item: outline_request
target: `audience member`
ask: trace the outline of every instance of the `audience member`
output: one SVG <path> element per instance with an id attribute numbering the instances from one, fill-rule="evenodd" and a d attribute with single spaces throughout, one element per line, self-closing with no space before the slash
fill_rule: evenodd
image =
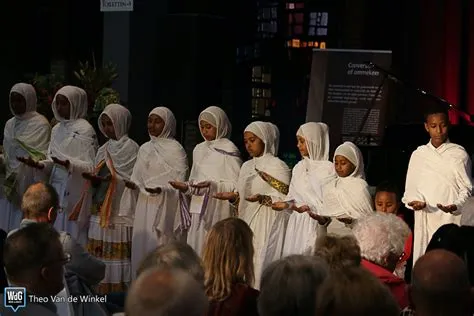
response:
<path id="1" fill-rule="evenodd" d="M 24 218 L 21 222 L 20 229 L 25 227 L 33 223 L 46 223 L 53 224 L 56 218 L 57 214 L 59 200 L 56 190 L 49 184 L 40 182 L 32 185 L 27 189 L 22 198 L 21 208 L 24 214 Z M 63 231 L 59 233 L 61 243 L 65 252 L 71 254 L 71 260 L 66 266 L 66 270 L 76 275 L 88 285 L 91 286 L 98 284 L 103 279 L 105 272 L 105 266 L 103 262 L 90 255 L 80 244 L 73 239 L 71 235 Z M 17 230 L 13 230 L 8 234 L 10 235 Z"/>
<path id="2" fill-rule="evenodd" d="M 316 313 L 311 315 L 322 316 L 340 316 L 344 315 L 359 316 L 398 316 L 400 311 L 399 307 L 397 303 L 386 286 L 385 286 L 367 270 L 360 267 L 349 267 L 339 270 L 335 273 L 331 273 L 318 290 L 316 302 Z"/>
<path id="3" fill-rule="evenodd" d="M 202 284 L 198 283 L 192 275 L 181 269 L 157 268 L 152 268 L 142 272 L 132 284 L 126 300 L 125 313 L 128 316 L 200 316 L 205 315 L 208 307 L 208 301 L 203 289 Z"/>
<path id="4" fill-rule="evenodd" d="M 181 269 L 190 273 L 196 280 L 200 284 L 204 284 L 204 272 L 202 267 L 201 260 L 197 254 L 192 248 L 192 247 L 185 243 L 177 241 L 171 241 L 168 243 L 160 246 L 148 254 L 142 261 L 137 271 L 137 275 L 150 268 L 160 268 Z"/>
<path id="5" fill-rule="evenodd" d="M 438 249 L 443 249 L 451 252 L 457 255 L 464 260 L 465 256 L 466 249 L 464 241 L 463 231 L 460 226 L 450 223 L 452 224 L 446 224 L 438 228 L 438 229 L 433 235 L 427 247 L 426 252 Z"/>
<path id="6" fill-rule="evenodd" d="M 206 294 L 210 302 L 210 306 L 207 316 L 247 316 L 258 315 L 257 308 L 257 299 L 259 292 L 250 286 L 254 283 L 254 274 L 253 257 L 254 253 L 253 240 L 253 234 L 247 223 L 240 219 L 231 217 L 216 223 L 209 232 L 207 238 L 204 249 L 203 258 L 203 262 L 205 273 L 205 288 Z"/>
<path id="7" fill-rule="evenodd" d="M 404 250 L 405 242 L 410 233 L 409 227 L 399 218 L 393 214 L 385 213 L 376 213 L 358 221 L 353 231 L 361 249 L 362 261 L 362 265 L 382 282 L 387 285 L 398 302 L 401 308 L 408 306 L 408 298 L 405 281 L 393 273 L 404 254 Z"/>
<path id="8" fill-rule="evenodd" d="M 331 269 L 335 269 L 361 265 L 361 252 L 357 241 L 352 235 L 341 236 L 330 234 L 317 238 L 315 250 L 315 255 L 324 259 L 328 264 Z"/>
<path id="9" fill-rule="evenodd" d="M 63 279 L 64 271 L 63 266 L 70 261 L 70 256 L 64 253 L 63 248 L 60 242 L 58 233 L 51 225 L 44 223 L 34 223 L 23 228 L 10 235 L 6 240 L 4 247 L 4 267 L 11 286 L 22 287 L 26 288 L 27 295 L 33 295 L 37 297 L 48 297 L 57 295 L 64 288 Z M 28 301 L 26 305 L 21 312 L 25 315 L 51 316 L 56 315 L 56 305 L 50 301 L 42 303 L 35 301 Z M 11 310 L 7 310 L 3 303 L 0 309 L 1 315 L 18 315 Z M 1 297 L 2 303 L 5 298 Z"/>
<path id="10" fill-rule="evenodd" d="M 453 253 L 445 250 L 433 250 L 428 252 L 424 255 L 416 262 L 413 270 L 412 283 L 409 290 L 414 309 L 417 316 L 435 316 L 439 315 L 460 316 L 472 316 L 473 312 L 473 292 L 469 282 L 469 275 L 465 263 L 457 256 Z"/>
<path id="11" fill-rule="evenodd" d="M 328 275 L 329 268 L 323 260 L 313 256 L 293 255 L 272 263 L 264 270 L 261 282 L 261 291 L 258 303 L 259 316 L 311 316 L 315 315 L 316 296 L 320 286 Z"/>

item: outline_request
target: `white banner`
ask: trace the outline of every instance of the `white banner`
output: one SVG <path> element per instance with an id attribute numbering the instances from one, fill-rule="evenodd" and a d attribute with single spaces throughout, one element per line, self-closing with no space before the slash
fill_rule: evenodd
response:
<path id="1" fill-rule="evenodd" d="M 100 10 L 102 11 L 100 12 L 126 12 L 133 11 L 134 6 L 133 4 L 133 0 L 100 0 L 101 6 Z"/>

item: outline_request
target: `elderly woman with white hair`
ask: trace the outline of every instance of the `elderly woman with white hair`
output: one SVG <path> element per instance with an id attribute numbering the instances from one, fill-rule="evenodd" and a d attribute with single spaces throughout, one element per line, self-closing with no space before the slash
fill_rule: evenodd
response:
<path id="1" fill-rule="evenodd" d="M 398 277 L 393 273 L 404 253 L 405 242 L 410 233 L 410 229 L 404 221 L 395 215 L 386 213 L 375 213 L 358 221 L 353 228 L 353 232 L 360 246 L 362 258 L 362 265 L 382 282 L 388 286 L 401 308 L 405 308 L 408 304 L 408 298 L 406 290 L 406 284 L 404 280 Z"/>

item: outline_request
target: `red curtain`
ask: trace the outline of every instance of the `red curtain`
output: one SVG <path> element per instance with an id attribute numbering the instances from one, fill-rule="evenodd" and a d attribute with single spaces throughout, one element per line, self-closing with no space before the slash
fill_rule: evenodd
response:
<path id="1" fill-rule="evenodd" d="M 446 100 L 452 104 L 459 105 L 461 110 L 466 110 L 460 103 L 461 84 L 460 80 L 461 76 L 461 67 L 462 31 L 462 0 L 420 0 L 420 36 L 419 34 L 420 43 L 418 61 L 419 70 L 418 68 L 417 84 L 421 87 Z M 460 112 L 452 112 L 450 114 L 450 121 L 455 124 L 459 122 Z M 474 103 L 473 104 L 472 111 L 474 114 Z M 470 84 L 474 86 L 474 80 Z M 472 100 L 474 102 L 474 93 Z M 474 69 L 474 65 L 470 66 Z"/>
<path id="2" fill-rule="evenodd" d="M 469 41 L 468 50 L 468 64 L 467 66 L 468 70 L 467 93 L 467 104 L 466 109 L 469 114 L 474 114 L 474 1 L 469 1 L 469 20 L 468 27 L 469 33 L 468 37 Z"/>

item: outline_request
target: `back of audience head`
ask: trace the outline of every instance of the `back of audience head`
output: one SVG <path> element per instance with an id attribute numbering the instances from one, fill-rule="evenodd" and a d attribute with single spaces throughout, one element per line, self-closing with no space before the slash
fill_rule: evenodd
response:
<path id="1" fill-rule="evenodd" d="M 253 239 L 253 233 L 247 223 L 240 219 L 236 218 L 227 218 L 215 224 L 209 232 L 206 241 L 203 254 L 203 262 L 205 273 L 205 288 L 206 294 L 210 300 L 219 301 L 226 299 L 231 295 L 232 287 L 237 283 L 245 284 L 251 286 L 254 281 L 254 273 L 253 258 L 254 254 Z"/>
<path id="2" fill-rule="evenodd" d="M 417 315 L 428 315 L 432 316 L 441 315 L 450 315 L 457 316 L 472 315 L 473 311 L 473 292 L 470 285 L 467 268 L 464 262 L 452 252 L 440 249 L 430 251 L 418 259 L 414 267 L 412 274 L 412 283 L 409 289 L 410 296 Z"/>
<path id="3" fill-rule="evenodd" d="M 22 286 L 26 288 L 29 293 L 41 296 L 46 296 L 55 295 L 63 289 L 63 279 L 64 271 L 63 266 L 69 261 L 69 257 L 63 252 L 63 248 L 60 242 L 58 232 L 47 223 L 34 223 L 16 231 L 7 238 L 4 247 L 4 265 L 7 276 L 10 282 L 16 286 Z"/>
<path id="4" fill-rule="evenodd" d="M 200 284 L 204 284 L 204 272 L 201 264 L 201 260 L 192 247 L 185 243 L 173 241 L 158 247 L 146 256 L 141 263 L 137 271 L 137 275 L 138 275 L 151 268 L 164 268 L 181 269 L 190 273 Z"/>
<path id="5" fill-rule="evenodd" d="M 378 265 L 392 272 L 394 271 L 397 265 L 404 254 L 405 244 L 407 239 L 410 234 L 410 230 L 405 222 L 394 214 L 384 213 L 375 213 L 359 220 L 353 228 L 353 233 L 359 244 L 361 251 L 362 258 Z"/>
<path id="6" fill-rule="evenodd" d="M 375 199 L 375 210 L 379 212 L 397 214 L 401 204 L 399 190 L 397 186 L 393 183 L 389 181 L 382 181 L 376 188 Z"/>
<path id="7" fill-rule="evenodd" d="M 331 269 L 335 269 L 356 266 L 360 266 L 361 260 L 361 252 L 357 240 L 352 236 L 341 236 L 329 234 L 320 237 L 316 240 L 315 255 L 324 259 L 328 264 Z"/>
<path id="8" fill-rule="evenodd" d="M 368 271 L 360 267 L 348 267 L 331 274 L 320 287 L 317 294 L 316 305 L 316 313 L 312 315 L 325 316 L 357 315 L 364 316 L 398 316 L 400 311 L 398 304 L 387 287 Z"/>
<path id="9" fill-rule="evenodd" d="M 154 267 L 142 272 L 132 284 L 126 299 L 125 308 L 125 315 L 130 316 L 200 316 L 205 315 L 208 307 L 208 300 L 205 294 L 201 283 L 197 282 L 195 278 L 183 269 L 171 269 L 167 267 L 158 268 Z"/>
<path id="10" fill-rule="evenodd" d="M 265 269 L 262 276 L 259 300 L 258 301 L 258 311 L 260 316 L 283 316 L 290 315 L 294 316 L 309 315 L 314 315 L 315 309 L 315 298 L 320 286 L 326 278 L 329 272 L 328 266 L 322 259 L 312 256 L 293 255 L 272 263 Z"/>
<path id="11" fill-rule="evenodd" d="M 59 205 L 59 197 L 54 187 L 47 183 L 39 182 L 29 186 L 23 195 L 21 204 L 21 208 L 26 218 L 37 220 L 39 222 L 48 222 L 52 223 L 55 221 L 57 214 L 57 209 Z"/>
<path id="12" fill-rule="evenodd" d="M 465 254 L 465 247 L 463 230 L 458 225 L 454 224 L 445 224 L 438 229 L 433 235 L 427 247 L 426 252 L 438 249 L 443 249 L 454 253 L 464 260 Z"/>

